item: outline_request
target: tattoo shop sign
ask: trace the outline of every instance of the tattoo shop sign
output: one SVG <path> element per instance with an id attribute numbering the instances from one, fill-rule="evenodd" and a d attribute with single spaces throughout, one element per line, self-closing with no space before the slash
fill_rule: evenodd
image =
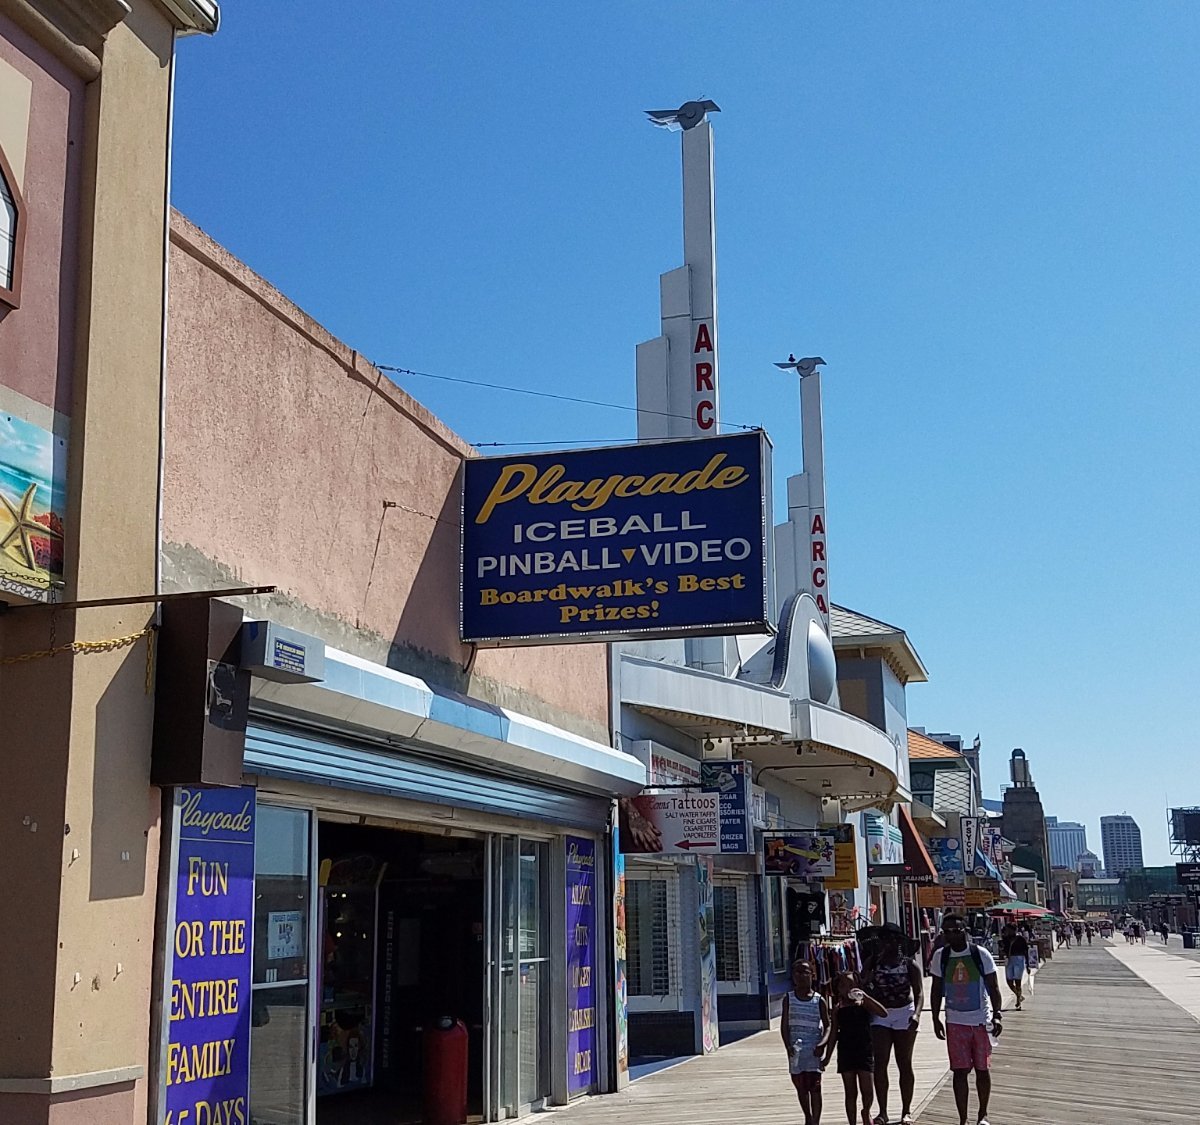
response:
<path id="1" fill-rule="evenodd" d="M 770 442 L 761 430 L 742 434 L 535 455 L 468 460 L 464 470 L 462 540 L 461 635 L 465 642 L 496 645 L 770 632 L 767 572 L 767 533 L 770 526 Z"/>

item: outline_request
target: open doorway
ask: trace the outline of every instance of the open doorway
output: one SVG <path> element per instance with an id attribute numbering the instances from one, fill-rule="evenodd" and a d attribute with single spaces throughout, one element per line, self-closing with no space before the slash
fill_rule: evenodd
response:
<path id="1" fill-rule="evenodd" d="M 322 821 L 318 836 L 319 866 L 316 1125 L 408 1125 L 422 1120 L 422 1031 L 442 1016 L 461 1020 L 469 1030 L 468 1115 L 478 1120 L 484 1110 L 485 876 L 485 841 Z"/>

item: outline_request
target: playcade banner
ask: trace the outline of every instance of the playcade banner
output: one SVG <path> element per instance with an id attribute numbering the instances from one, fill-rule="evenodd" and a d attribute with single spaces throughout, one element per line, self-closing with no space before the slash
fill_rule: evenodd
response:
<path id="1" fill-rule="evenodd" d="M 251 1015 L 251 944 L 253 928 L 256 807 L 254 787 L 225 789 L 188 788 L 175 790 L 174 824 L 176 857 L 172 873 L 172 904 L 168 912 L 164 1039 L 160 1064 L 164 1086 L 158 1119 L 161 1125 L 239 1125 L 249 1121 L 249 1062 Z"/>
<path id="2" fill-rule="evenodd" d="M 770 443 L 764 431 L 545 454 L 467 460 L 464 470 L 462 536 L 461 634 L 464 641 L 489 646 L 770 631 L 766 539 L 770 523 Z"/>

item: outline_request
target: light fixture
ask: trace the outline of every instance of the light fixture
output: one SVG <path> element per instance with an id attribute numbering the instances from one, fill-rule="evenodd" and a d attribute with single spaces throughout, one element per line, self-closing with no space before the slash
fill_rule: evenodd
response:
<path id="1" fill-rule="evenodd" d="M 823 779 L 821 784 L 823 788 L 832 788 L 832 782 L 828 779 Z"/>
<path id="2" fill-rule="evenodd" d="M 872 767 L 869 770 L 869 777 L 874 777 L 875 775 L 875 769 L 876 768 Z"/>
<path id="3" fill-rule="evenodd" d="M 715 748 L 715 742 L 709 737 L 704 740 L 703 745 L 703 749 L 705 753 L 712 753 Z"/>

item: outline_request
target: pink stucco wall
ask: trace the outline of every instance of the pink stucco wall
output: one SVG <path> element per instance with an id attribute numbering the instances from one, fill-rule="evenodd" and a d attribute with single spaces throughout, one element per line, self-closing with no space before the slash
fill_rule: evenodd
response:
<path id="1" fill-rule="evenodd" d="M 484 698 L 606 739 L 608 723 L 607 655 L 605 645 L 547 646 L 473 653 L 458 641 L 459 466 L 473 450 L 420 405 L 177 213 L 172 219 L 164 534 L 167 579 L 178 589 L 221 579 L 280 586 L 285 603 L 327 642 L 464 689 Z"/>
<path id="2" fill-rule="evenodd" d="M 83 132 L 83 83 L 65 65 L 0 14 L 0 57 L 32 82 L 23 191 L 26 205 L 26 233 L 21 308 L 12 313 L 0 305 L 0 383 L 69 417 L 72 407 L 74 322 Z"/>

